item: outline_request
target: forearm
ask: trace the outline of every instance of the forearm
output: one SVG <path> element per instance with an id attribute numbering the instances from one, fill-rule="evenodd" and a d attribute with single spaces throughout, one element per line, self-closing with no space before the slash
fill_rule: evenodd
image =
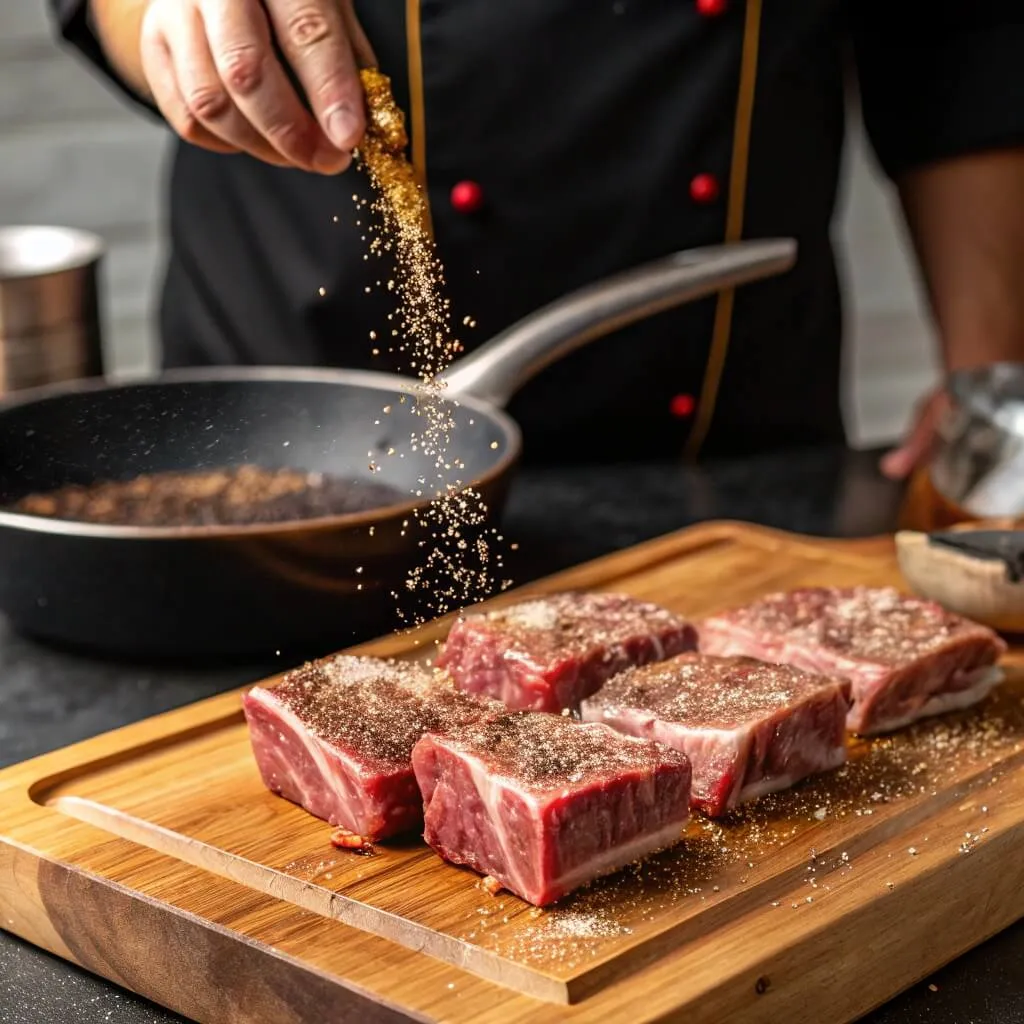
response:
<path id="1" fill-rule="evenodd" d="M 90 0 L 91 21 L 108 60 L 127 83 L 144 99 L 151 99 L 150 90 L 143 69 L 140 47 L 141 25 L 149 0 Z"/>
<path id="2" fill-rule="evenodd" d="M 906 173 L 898 184 L 905 211 L 924 276 L 942 344 L 945 369 L 952 370 L 999 361 L 1024 361 L 1024 147 L 958 158 Z"/>

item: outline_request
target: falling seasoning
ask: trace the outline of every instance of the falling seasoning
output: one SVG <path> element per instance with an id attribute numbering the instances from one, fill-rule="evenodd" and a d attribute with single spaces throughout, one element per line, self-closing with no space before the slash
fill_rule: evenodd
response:
<path id="1" fill-rule="evenodd" d="M 383 287 L 396 298 L 396 306 L 388 318 L 394 325 L 390 354 L 399 356 L 415 375 L 413 412 L 422 424 L 411 436 L 411 450 L 433 459 L 433 477 L 414 490 L 415 497 L 430 496 L 415 516 L 425 558 L 409 569 L 403 590 L 395 593 L 400 615 L 412 626 L 433 615 L 447 614 L 511 584 L 499 578 L 504 563 L 488 522 L 488 509 L 483 497 L 451 472 L 463 466 L 448 456 L 454 424 L 453 404 L 444 400 L 444 382 L 438 378 L 463 348 L 452 330 L 450 303 L 444 295 L 444 274 L 430 229 L 429 209 L 422 185 L 405 154 L 409 142 L 403 113 L 393 98 L 389 77 L 370 67 L 360 72 L 368 111 L 368 125 L 358 156 L 375 192 L 369 210 L 377 220 L 369 224 L 369 254 L 379 257 L 388 252 L 395 266 Z M 403 611 L 403 598 L 414 594 L 419 603 L 409 615 Z M 368 201 L 353 197 L 360 210 Z M 474 325 L 468 317 L 463 325 Z"/>

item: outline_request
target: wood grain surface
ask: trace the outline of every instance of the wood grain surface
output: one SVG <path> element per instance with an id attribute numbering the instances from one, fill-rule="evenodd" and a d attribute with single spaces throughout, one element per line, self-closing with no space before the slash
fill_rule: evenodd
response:
<path id="1" fill-rule="evenodd" d="M 696 818 L 680 847 L 541 912 L 504 893 L 490 897 L 473 873 L 443 863 L 415 837 L 380 845 L 371 857 L 334 850 L 328 826 L 262 788 L 249 747 L 237 691 L 148 720 L 0 772 L 0 926 L 199 1021 L 263 1022 L 417 1020 L 460 1021 L 844 1021 L 853 1019 L 1024 914 L 1024 674 L 1013 651 L 1007 686 L 977 709 L 928 723 L 891 738 L 853 745 L 848 767 L 769 798 L 721 824 Z M 621 590 L 696 617 L 773 590 L 805 584 L 899 584 L 891 540 L 821 541 L 721 522 L 693 528 L 561 574 L 501 599 L 566 588 Z M 427 658 L 447 627 L 444 622 L 360 647 L 363 653 Z"/>

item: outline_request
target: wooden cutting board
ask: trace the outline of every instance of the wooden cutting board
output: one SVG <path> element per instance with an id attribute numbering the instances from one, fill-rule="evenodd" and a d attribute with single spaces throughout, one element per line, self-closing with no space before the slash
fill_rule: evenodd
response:
<path id="1" fill-rule="evenodd" d="M 487 895 L 472 872 L 446 865 L 415 838 L 384 846 L 369 858 L 332 849 L 329 827 L 263 790 L 249 748 L 236 691 L 34 759 L 0 773 L 0 927 L 189 1016 L 205 1022 L 449 1021 L 453 1022 L 774 1021 L 826 1023 L 852 1020 L 1024 915 L 1024 671 L 1014 650 L 1006 687 L 982 706 L 852 750 L 847 768 L 772 798 L 720 826 L 695 820 L 682 846 L 542 913 L 505 894 Z M 828 543 L 737 524 L 706 524 L 591 563 L 502 598 L 566 588 L 622 590 L 696 617 L 782 587 L 899 583 L 890 539 Z M 445 630 L 439 622 L 413 636 L 394 636 L 359 649 L 380 655 L 424 656 Z"/>

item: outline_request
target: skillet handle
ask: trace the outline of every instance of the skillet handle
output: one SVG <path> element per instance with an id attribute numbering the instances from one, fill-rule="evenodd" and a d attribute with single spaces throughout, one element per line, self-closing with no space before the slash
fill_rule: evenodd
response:
<path id="1" fill-rule="evenodd" d="M 774 276 L 790 269 L 796 262 L 797 244 L 792 238 L 742 242 L 682 251 L 626 271 L 570 293 L 512 325 L 440 375 L 452 397 L 469 395 L 503 408 L 525 383 L 546 367 L 593 340 L 652 315 L 738 285 Z"/>

